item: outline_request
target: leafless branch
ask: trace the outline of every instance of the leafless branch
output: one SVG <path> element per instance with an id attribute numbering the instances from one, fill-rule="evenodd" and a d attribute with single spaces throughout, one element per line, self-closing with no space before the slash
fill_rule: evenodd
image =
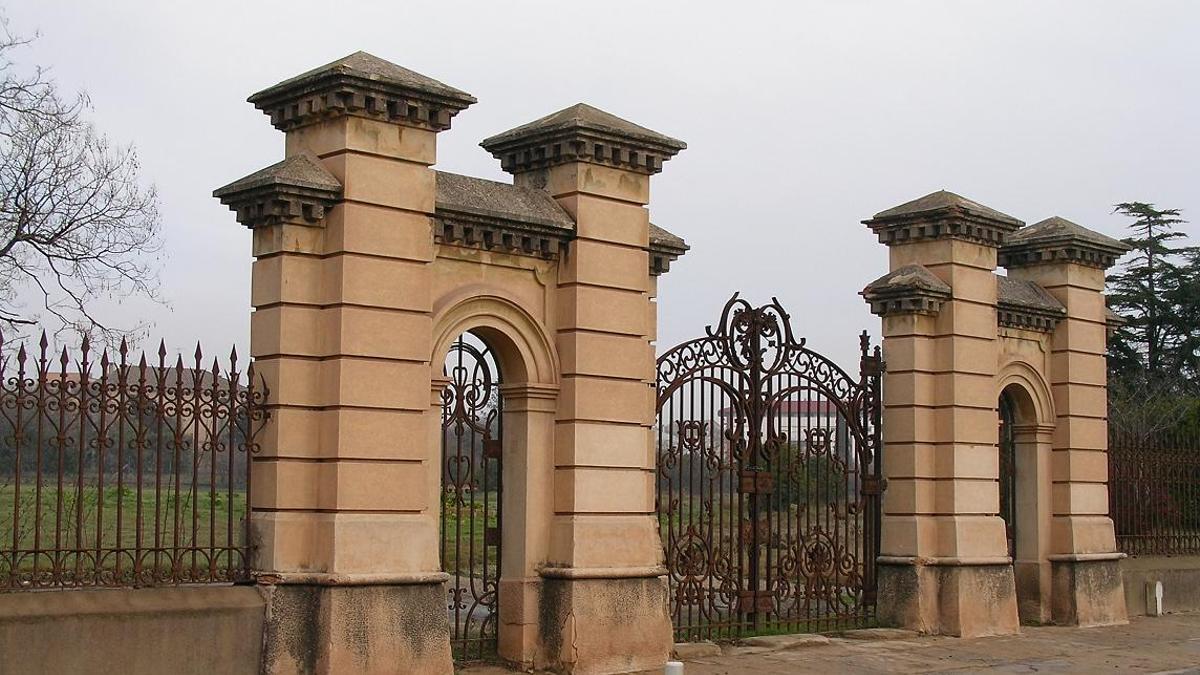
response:
<path id="1" fill-rule="evenodd" d="M 158 300 L 158 269 L 161 225 L 154 188 L 142 184 L 137 156 L 132 147 L 115 147 L 83 118 L 90 106 L 84 94 L 65 101 L 41 67 L 24 74 L 13 56 L 31 40 L 15 35 L 0 16 L 0 324 L 16 327 L 50 319 L 66 329 L 112 337 L 126 332 L 101 320 L 93 310 L 98 299 L 137 296 Z M 31 289 L 39 299 L 39 310 L 27 311 L 20 301 L 22 293 Z"/>

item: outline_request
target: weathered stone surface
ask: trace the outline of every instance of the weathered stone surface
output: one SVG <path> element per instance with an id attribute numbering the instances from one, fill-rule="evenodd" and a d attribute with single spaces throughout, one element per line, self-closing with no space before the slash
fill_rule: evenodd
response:
<path id="1" fill-rule="evenodd" d="M 332 116 L 346 114 L 382 119 L 401 124 L 437 130 L 448 129 L 452 116 L 477 101 L 473 96 L 433 79 L 367 53 L 359 51 L 274 85 L 251 96 L 248 101 L 271 116 L 272 124 L 282 130 L 288 130 Z"/>
<path id="2" fill-rule="evenodd" d="M 722 655 L 722 651 L 720 646 L 710 641 L 700 641 L 702 642 L 682 643 L 676 643 L 672 650 L 672 656 L 677 659 L 685 661 Z"/>
<path id="3" fill-rule="evenodd" d="M 1055 216 L 1012 232 L 1005 239 L 999 251 L 999 264 L 1010 268 L 1058 261 L 1073 262 L 1086 266 L 1106 268 L 1112 266 L 1119 257 L 1131 248 L 1125 243 L 1089 229 L 1060 217 Z"/>
<path id="4" fill-rule="evenodd" d="M 882 316 L 897 314 L 937 314 L 942 304 L 951 298 L 952 288 L 923 266 L 914 264 L 900 267 L 870 283 L 861 293 L 864 298 L 871 306 L 872 313 Z"/>
<path id="5" fill-rule="evenodd" d="M 486 139 L 480 144 L 500 160 L 505 170 L 516 173 L 572 162 L 582 162 L 607 165 L 645 174 L 661 172 L 662 163 L 687 147 L 684 142 L 638 125 L 584 103 L 580 103 Z"/>
<path id="6" fill-rule="evenodd" d="M 317 158 L 308 153 L 299 153 L 218 189 L 212 195 L 236 212 L 239 223 L 254 228 L 286 222 L 313 224 L 323 220 L 327 209 L 333 206 L 341 196 L 342 186 L 335 176 L 322 166 Z"/>
<path id="7" fill-rule="evenodd" d="M 662 577 L 618 579 L 544 579 L 538 611 L 538 631 L 543 641 L 544 662 L 538 662 L 534 666 L 557 668 L 573 673 L 619 673 L 662 668 L 671 650 L 671 622 L 668 614 L 666 578 Z"/>
<path id="8" fill-rule="evenodd" d="M 445 604 L 445 593 L 441 584 L 345 586 L 296 585 L 265 586 L 268 601 L 264 643 L 263 672 L 274 675 L 354 673 L 398 673 L 447 674 L 453 672 L 449 641 L 449 627 Z"/>
<path id="9" fill-rule="evenodd" d="M 748 647 L 764 648 L 772 650 L 788 650 L 822 646 L 830 644 L 830 638 L 824 635 L 812 634 L 793 634 L 791 635 L 756 636 L 743 639 L 741 643 Z"/>
<path id="10" fill-rule="evenodd" d="M 100 675 L 156 675 L 163 673 L 202 675 L 221 673 L 252 675 L 259 672 L 265 604 L 257 589 L 248 586 L 209 586 L 170 588 L 68 590 L 0 593 L 0 673 L 86 673 Z"/>
<path id="11" fill-rule="evenodd" d="M 1065 306 L 1047 291 L 1033 281 L 1016 279 L 1002 275 L 997 275 L 997 304 L 999 325 L 1051 332 L 1067 314 Z"/>
<path id="12" fill-rule="evenodd" d="M 902 640 L 913 639 L 921 636 L 917 631 L 892 628 L 868 628 L 847 631 L 839 633 L 839 637 L 854 640 Z"/>
<path id="13" fill-rule="evenodd" d="M 951 192 L 942 190 L 877 213 L 873 218 L 863 221 L 877 234 L 881 243 L 891 246 L 929 239 L 958 239 L 998 247 L 1006 236 L 1023 225 L 1022 221 Z"/>

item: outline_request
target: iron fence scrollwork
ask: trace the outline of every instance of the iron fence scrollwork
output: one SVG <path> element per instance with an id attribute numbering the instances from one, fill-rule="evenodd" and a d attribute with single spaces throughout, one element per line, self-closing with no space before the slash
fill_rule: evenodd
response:
<path id="1" fill-rule="evenodd" d="M 165 345 L 160 343 L 156 359 L 134 358 L 124 340 L 115 350 L 94 350 L 85 337 L 76 350 L 53 349 L 44 332 L 34 351 L 21 342 L 15 350 L 0 342 L 0 590 L 103 586 L 143 586 L 250 581 L 250 460 L 259 449 L 256 438 L 266 419 L 266 388 L 256 377 L 252 363 L 239 372 L 236 350 L 231 353 L 225 368 L 214 358 L 208 367 L 198 344 L 190 365 L 180 356 L 169 362 Z"/>
<path id="2" fill-rule="evenodd" d="M 880 468 L 880 407 L 882 360 L 878 347 L 871 349 L 865 332 L 860 339 L 859 375 L 856 379 L 793 335 L 789 317 L 777 300 L 757 308 L 735 295 L 725 306 L 718 325 L 701 338 L 682 343 L 658 358 L 657 508 L 669 577 L 671 609 L 678 640 L 734 637 L 764 630 L 823 630 L 867 624 L 874 612 L 882 482 Z"/>

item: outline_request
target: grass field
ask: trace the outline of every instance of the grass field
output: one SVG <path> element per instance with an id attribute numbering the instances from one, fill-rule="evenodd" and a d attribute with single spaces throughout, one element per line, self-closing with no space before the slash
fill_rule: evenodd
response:
<path id="1" fill-rule="evenodd" d="M 61 494 L 56 485 L 43 485 L 39 498 L 32 484 L 22 484 L 18 500 L 16 486 L 0 486 L 0 551 L 10 550 L 15 550 L 54 549 L 77 549 L 135 549 L 139 544 L 139 522 L 142 548 L 198 547 L 239 545 L 243 543 L 246 496 L 243 490 L 221 491 L 211 495 L 204 487 L 190 495 L 190 486 L 183 486 L 177 500 L 172 488 L 164 486 L 160 495 L 156 495 L 153 485 L 143 486 L 140 498 L 136 487 L 125 486 L 119 490 L 113 485 L 101 490 L 93 486 L 64 485 Z M 230 540 L 229 523 L 231 515 L 233 532 Z"/>
<path id="2" fill-rule="evenodd" d="M 457 506 L 452 496 L 446 496 L 442 502 L 443 517 L 441 521 L 442 535 L 442 569 L 452 574 L 456 572 L 463 576 L 482 574 L 485 528 L 499 526 L 499 492 L 493 491 L 466 496 L 465 505 Z M 494 548 L 488 551 L 488 567 L 494 572 L 499 562 Z M 485 502 L 487 514 L 485 518 Z"/>

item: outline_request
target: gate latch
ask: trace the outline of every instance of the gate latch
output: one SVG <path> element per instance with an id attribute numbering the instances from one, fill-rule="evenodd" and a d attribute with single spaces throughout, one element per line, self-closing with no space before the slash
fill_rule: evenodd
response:
<path id="1" fill-rule="evenodd" d="M 773 475 L 768 471 L 749 469 L 742 469 L 739 475 L 740 479 L 739 491 L 746 494 L 769 494 L 773 492 L 774 482 Z"/>
<path id="2" fill-rule="evenodd" d="M 500 528 L 496 526 L 490 526 L 485 528 L 484 533 L 484 542 L 485 546 L 499 546 L 501 542 L 501 537 Z"/>
<path id="3" fill-rule="evenodd" d="M 485 439 L 483 442 L 483 456 L 488 459 L 499 459 L 502 455 L 502 442 L 498 439 Z"/>

